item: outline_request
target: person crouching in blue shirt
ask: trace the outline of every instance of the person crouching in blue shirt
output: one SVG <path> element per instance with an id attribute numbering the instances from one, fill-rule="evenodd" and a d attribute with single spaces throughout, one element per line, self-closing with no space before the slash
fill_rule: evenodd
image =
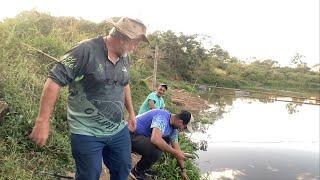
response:
<path id="1" fill-rule="evenodd" d="M 178 114 L 171 114 L 169 111 L 161 109 L 155 109 L 137 116 L 136 131 L 131 134 L 132 151 L 137 153 L 141 155 L 142 157 L 136 165 L 131 171 L 130 175 L 134 180 L 141 179 L 146 179 L 146 174 L 150 169 L 160 158 L 163 152 L 167 152 L 173 154 L 177 160 L 179 165 L 181 169 L 181 175 L 184 180 L 189 179 L 186 173 L 184 164 L 185 156 L 183 151 L 181 151 L 180 146 L 178 140 L 178 133 L 177 129 L 186 129 L 186 128 L 190 131 L 192 131 L 190 124 L 188 124 L 192 118 L 192 116 L 190 112 L 183 110 Z"/>

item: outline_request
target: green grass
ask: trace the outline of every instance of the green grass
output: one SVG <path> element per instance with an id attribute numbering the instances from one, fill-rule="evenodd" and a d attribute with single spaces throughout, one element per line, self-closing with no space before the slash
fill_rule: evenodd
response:
<path id="1" fill-rule="evenodd" d="M 158 172 L 166 172 L 164 173 L 160 173 L 157 177 L 161 179 L 180 180 L 181 178 L 180 173 L 180 169 L 178 163 L 172 154 L 166 153 L 165 152 L 162 156 L 161 160 L 154 165 L 154 167 L 157 171 Z M 192 160 L 186 160 L 185 162 L 185 166 L 187 170 L 187 174 L 190 180 L 195 180 L 200 179 L 200 171 L 196 166 L 194 161 Z M 181 148 L 184 152 L 187 152 L 194 153 L 196 149 L 195 150 L 195 145 L 194 145 L 189 141 L 187 137 L 182 134 L 180 134 L 179 140 Z"/>

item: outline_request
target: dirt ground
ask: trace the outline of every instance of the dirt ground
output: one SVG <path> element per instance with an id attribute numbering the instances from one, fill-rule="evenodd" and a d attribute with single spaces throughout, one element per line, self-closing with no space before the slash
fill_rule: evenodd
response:
<path id="1" fill-rule="evenodd" d="M 166 92 L 171 94 L 171 98 L 173 102 L 174 103 L 182 109 L 184 109 L 193 112 L 198 112 L 201 110 L 209 108 L 208 101 L 205 100 L 196 95 L 192 94 L 187 91 L 183 89 L 173 89 L 169 88 L 168 92 Z M 148 88 L 149 86 L 150 91 L 152 91 L 153 87 L 152 88 L 152 83 L 151 79 L 150 79 L 146 81 Z"/>
<path id="2" fill-rule="evenodd" d="M 174 103 L 183 109 L 188 110 L 192 112 L 197 112 L 201 110 L 205 109 L 209 107 L 208 103 L 209 102 L 205 100 L 200 98 L 200 96 L 194 95 L 182 89 L 173 89 L 171 90 L 172 98 L 171 96 L 173 103 Z"/>

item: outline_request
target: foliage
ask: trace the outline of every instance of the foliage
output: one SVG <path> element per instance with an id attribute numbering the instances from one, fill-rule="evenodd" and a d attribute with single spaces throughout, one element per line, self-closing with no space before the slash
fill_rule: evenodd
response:
<path id="1" fill-rule="evenodd" d="M 179 166 L 178 163 L 172 154 L 166 153 L 165 152 L 162 156 L 161 160 L 154 165 L 158 172 L 166 172 L 164 173 L 160 173 L 157 178 L 164 179 L 179 180 L 181 179 Z M 187 170 L 187 174 L 190 179 L 200 179 L 199 169 L 194 169 L 195 165 L 193 161 L 187 160 L 185 162 L 185 166 Z M 190 152 L 193 153 L 196 149 L 195 150 L 195 145 L 192 144 L 184 134 L 180 133 L 180 138 L 179 140 L 181 148 L 186 152 Z"/>
<path id="2" fill-rule="evenodd" d="M 158 43 L 160 51 L 160 57 L 165 63 L 169 65 L 170 69 L 170 74 L 175 73 L 176 77 L 181 78 L 188 81 L 192 80 L 193 76 L 192 75 L 195 71 L 195 67 L 197 67 L 206 55 L 205 54 L 205 49 L 201 47 L 201 44 L 196 39 L 197 36 L 195 35 L 188 36 L 181 33 L 177 34 L 171 31 L 165 32 L 156 32 L 150 35 L 150 39 L 153 44 Z"/>

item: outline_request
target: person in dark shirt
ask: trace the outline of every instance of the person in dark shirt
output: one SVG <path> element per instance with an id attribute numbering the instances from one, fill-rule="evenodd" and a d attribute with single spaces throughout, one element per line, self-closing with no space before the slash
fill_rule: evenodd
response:
<path id="1" fill-rule="evenodd" d="M 45 145 L 49 135 L 50 127 L 50 117 L 52 113 L 61 87 L 65 86 L 69 86 L 69 93 L 67 111 L 67 118 L 69 123 L 71 134 L 71 142 L 72 154 L 76 164 L 76 179 L 83 180 L 99 180 L 102 167 L 101 160 L 108 167 L 111 180 L 127 180 L 131 169 L 131 147 L 129 130 L 133 132 L 136 127 L 136 122 L 135 115 L 132 104 L 129 82 L 129 66 L 127 53 L 136 50 L 141 41 L 149 42 L 146 37 L 146 27 L 141 21 L 123 16 L 118 22 L 109 21 L 114 26 L 107 37 L 98 37 L 84 41 L 67 52 L 60 62 L 49 72 L 49 76 L 44 86 L 40 104 L 39 113 L 30 137 L 33 142 L 40 147 Z M 124 119 L 124 106 L 128 111 L 129 116 L 127 124 Z"/>
<path id="2" fill-rule="evenodd" d="M 154 163 L 159 160 L 163 151 L 173 154 L 177 160 L 181 170 L 181 175 L 184 180 L 189 179 L 186 173 L 184 164 L 185 156 L 183 151 L 181 151 L 180 146 L 178 140 L 178 133 L 177 129 L 188 129 L 189 131 L 193 131 L 189 122 L 193 120 L 191 113 L 187 111 L 183 110 L 178 114 L 171 114 L 169 111 L 160 109 L 155 109 L 137 116 L 137 127 L 135 132 L 131 133 L 132 151 L 137 153 L 141 155 L 142 157 L 136 165 L 131 171 L 130 175 L 133 179 L 140 180 L 147 178 L 146 174 L 150 169 Z"/>

